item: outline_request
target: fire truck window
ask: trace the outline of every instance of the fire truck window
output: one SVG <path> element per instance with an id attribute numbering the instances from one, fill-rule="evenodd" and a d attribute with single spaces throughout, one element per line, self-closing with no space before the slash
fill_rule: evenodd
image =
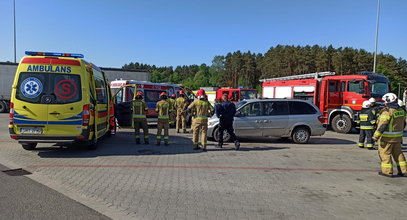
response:
<path id="1" fill-rule="evenodd" d="M 341 82 L 341 92 L 347 91 L 346 90 L 346 82 Z"/>
<path id="2" fill-rule="evenodd" d="M 336 88 L 336 82 L 335 81 L 331 82 L 333 81 L 329 82 L 329 92 L 333 92 L 337 91 Z"/>
<path id="3" fill-rule="evenodd" d="M 279 115 L 287 115 L 288 113 L 288 106 L 286 101 L 275 101 L 273 102 L 264 102 L 263 104 L 264 114 L 262 114 L 268 116 Z"/>
<path id="4" fill-rule="evenodd" d="M 348 91 L 351 92 L 359 93 L 359 94 L 361 93 L 360 88 L 360 84 L 359 86 L 360 81 L 351 81 L 349 82 L 348 83 Z"/>
<path id="5" fill-rule="evenodd" d="M 237 91 L 233 91 L 232 93 L 232 97 L 231 101 L 236 101 L 236 102 L 240 100 L 238 100 L 239 98 L 239 92 Z"/>

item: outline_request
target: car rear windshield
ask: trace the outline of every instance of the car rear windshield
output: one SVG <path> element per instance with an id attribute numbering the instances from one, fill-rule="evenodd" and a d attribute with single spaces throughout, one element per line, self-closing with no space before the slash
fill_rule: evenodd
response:
<path id="1" fill-rule="evenodd" d="M 25 72 L 20 74 L 18 81 L 16 94 L 16 98 L 23 101 L 31 103 L 52 104 L 64 104 L 76 102 L 80 101 L 82 97 L 81 90 L 81 80 L 79 75 L 71 74 L 29 73 Z"/>
<path id="2" fill-rule="evenodd" d="M 157 102 L 161 99 L 159 99 L 160 95 L 162 92 L 167 92 L 164 90 L 144 90 L 144 97 L 146 102 Z"/>
<path id="3" fill-rule="evenodd" d="M 290 101 L 289 104 L 290 114 L 295 115 L 311 114 L 315 114 L 317 111 L 311 104 L 304 102 L 294 101 Z"/>

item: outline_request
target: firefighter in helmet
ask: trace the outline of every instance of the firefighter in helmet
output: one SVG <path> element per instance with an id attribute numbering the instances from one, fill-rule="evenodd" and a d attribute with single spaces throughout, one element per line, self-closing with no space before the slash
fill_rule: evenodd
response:
<path id="1" fill-rule="evenodd" d="M 194 150 L 198 150 L 199 148 L 198 143 L 199 145 L 199 135 L 201 135 L 201 142 L 203 151 L 206 151 L 207 139 L 208 117 L 212 116 L 214 111 L 214 109 L 212 105 L 206 100 L 205 99 L 205 91 L 201 88 L 197 93 L 198 99 L 191 103 L 188 107 L 188 111 L 192 112 L 193 118 L 192 126 L 193 136 L 193 142 Z"/>
<path id="2" fill-rule="evenodd" d="M 377 106 L 376 99 L 372 97 L 368 100 L 370 103 L 370 107 L 373 115 L 377 118 L 380 112 L 380 107 L 378 104 Z"/>
<path id="3" fill-rule="evenodd" d="M 164 141 L 165 145 L 169 145 L 169 121 L 170 105 L 167 101 L 167 96 L 166 92 L 162 92 L 160 95 L 160 101 L 156 103 L 156 112 L 158 113 L 157 134 L 157 145 L 160 145 L 162 136 L 161 135 L 163 128 L 164 130 Z"/>
<path id="4" fill-rule="evenodd" d="M 176 114 L 176 132 L 179 133 L 180 127 L 181 125 L 183 133 L 187 133 L 186 128 L 186 111 L 188 104 L 188 102 L 186 98 L 183 90 L 181 90 L 179 94 L 180 97 L 177 98 L 175 102 Z"/>
<path id="5" fill-rule="evenodd" d="M 172 126 L 176 125 L 175 124 L 175 104 L 176 94 L 172 94 L 170 98 L 167 99 L 167 101 L 169 104 L 169 124 Z"/>
<path id="6" fill-rule="evenodd" d="M 135 134 L 136 144 L 140 144 L 140 128 L 142 128 L 143 129 L 144 141 L 145 144 L 149 144 L 148 126 L 145 112 L 149 110 L 148 109 L 147 105 L 143 99 L 143 93 L 141 92 L 137 92 L 135 97 L 132 102 L 133 115 L 133 119 L 135 131 Z"/>
<path id="7" fill-rule="evenodd" d="M 396 164 L 399 176 L 406 176 L 407 172 L 406 160 L 401 150 L 401 143 L 403 135 L 403 129 L 405 124 L 406 114 L 404 110 L 398 105 L 397 100 L 397 96 L 392 93 L 386 93 L 382 98 L 385 102 L 385 107 L 381 110 L 378 122 L 377 129 L 374 134 L 373 139 L 379 143 L 378 152 L 379 150 L 379 156 L 381 160 L 381 172 L 378 174 L 387 177 L 393 177 L 393 173 L 392 156 Z"/>
<path id="8" fill-rule="evenodd" d="M 376 123 L 376 118 L 373 113 L 372 110 L 373 110 L 370 106 L 371 101 L 364 101 L 362 105 L 362 109 L 360 114 L 359 115 L 359 119 L 357 122 L 360 126 L 360 133 L 358 147 L 363 148 L 364 148 L 365 138 L 366 140 L 366 145 L 367 149 L 371 150 L 375 149 L 373 147 L 372 135 L 373 136 L 374 127 Z"/>

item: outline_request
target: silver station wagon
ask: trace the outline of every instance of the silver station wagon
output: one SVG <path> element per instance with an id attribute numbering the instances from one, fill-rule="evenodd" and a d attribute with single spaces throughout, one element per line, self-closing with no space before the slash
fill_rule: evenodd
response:
<path id="1" fill-rule="evenodd" d="M 326 129 L 322 122 L 322 115 L 318 108 L 313 104 L 304 100 L 278 99 L 252 99 L 243 101 L 236 103 L 237 111 L 234 120 L 234 129 L 237 137 L 246 137 L 250 138 L 257 137 L 279 137 L 284 138 L 291 137 L 294 142 L 302 144 L 308 142 L 310 136 L 320 136 L 324 134 Z M 218 135 L 219 119 L 214 115 L 208 122 L 208 137 L 218 140 Z M 223 138 L 225 142 L 229 141 L 230 136 L 225 130 Z"/>

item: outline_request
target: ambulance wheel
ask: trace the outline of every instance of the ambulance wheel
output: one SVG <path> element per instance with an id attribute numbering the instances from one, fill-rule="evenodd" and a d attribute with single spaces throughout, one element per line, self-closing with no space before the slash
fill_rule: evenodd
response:
<path id="1" fill-rule="evenodd" d="M 295 128 L 292 134 L 292 140 L 295 142 L 293 143 L 303 144 L 307 143 L 310 137 L 310 132 L 308 128 L 306 127 L 299 127 Z"/>
<path id="2" fill-rule="evenodd" d="M 34 150 L 36 148 L 37 144 L 38 143 L 23 143 L 21 144 L 24 149 L 27 150 Z"/>
<path id="3" fill-rule="evenodd" d="M 334 131 L 340 133 L 349 133 L 352 128 L 352 122 L 350 117 L 346 114 L 338 114 L 333 118 L 331 126 Z"/>
<path id="4" fill-rule="evenodd" d="M 7 112 L 7 103 L 3 101 L 0 101 L 0 113 L 4 113 Z"/>
<path id="5" fill-rule="evenodd" d="M 229 142 L 231 139 L 231 137 L 229 133 L 225 130 L 223 134 L 223 142 Z M 219 140 L 219 127 L 217 127 L 214 131 L 213 136 L 216 142 L 220 141 Z"/>

